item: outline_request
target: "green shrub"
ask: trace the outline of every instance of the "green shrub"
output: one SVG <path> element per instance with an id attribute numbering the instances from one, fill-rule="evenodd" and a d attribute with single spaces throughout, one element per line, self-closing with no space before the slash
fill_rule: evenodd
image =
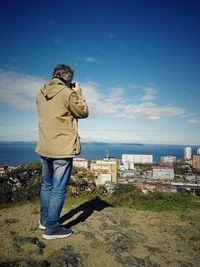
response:
<path id="1" fill-rule="evenodd" d="M 29 200 L 29 196 L 27 191 L 26 188 L 20 187 L 21 188 L 17 188 L 13 193 L 13 197 L 12 201 L 15 202 L 25 202 Z"/>
<path id="2" fill-rule="evenodd" d="M 20 202 L 31 201 L 39 197 L 40 188 L 41 180 L 41 164 L 36 162 L 37 163 L 32 163 L 21 166 L 13 170 L 9 171 L 3 176 L 1 176 L 0 183 L 0 202 L 1 204 L 6 203 L 11 203 Z"/>
<path id="3" fill-rule="evenodd" d="M 113 196 L 120 196 L 127 193 L 140 192 L 142 191 L 135 186 L 131 184 L 117 184 L 114 189 L 112 195 Z"/>
<path id="4" fill-rule="evenodd" d="M 9 178 L 5 175 L 0 177 L 0 201 L 1 205 L 3 203 L 8 203 L 12 201 L 13 192 L 12 191 L 12 186 L 10 182 L 9 184 Z"/>

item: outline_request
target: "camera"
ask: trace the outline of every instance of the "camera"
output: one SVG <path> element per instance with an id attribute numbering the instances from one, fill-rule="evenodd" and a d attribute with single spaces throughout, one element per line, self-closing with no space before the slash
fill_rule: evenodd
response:
<path id="1" fill-rule="evenodd" d="M 76 87 L 76 83 L 71 83 L 70 85 L 71 89 L 75 88 Z"/>

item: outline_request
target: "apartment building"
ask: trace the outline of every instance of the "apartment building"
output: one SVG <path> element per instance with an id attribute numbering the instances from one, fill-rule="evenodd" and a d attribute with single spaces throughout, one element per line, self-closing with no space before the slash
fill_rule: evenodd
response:
<path id="1" fill-rule="evenodd" d="M 160 166 L 153 166 L 152 173 L 153 179 L 158 180 L 173 180 L 174 178 L 174 168 L 171 166 L 164 166 L 158 165 Z"/>
<path id="2" fill-rule="evenodd" d="M 184 160 L 190 160 L 192 157 L 192 151 L 191 147 L 184 147 Z"/>
<path id="3" fill-rule="evenodd" d="M 161 157 L 160 161 L 161 165 L 167 165 L 172 166 L 175 162 L 176 164 L 177 158 L 176 160 L 176 156 L 173 156 L 169 155 L 167 156 L 161 156 Z"/>
<path id="4" fill-rule="evenodd" d="M 147 155 L 131 154 L 122 154 L 122 162 L 125 170 L 135 169 L 134 168 L 134 164 L 137 163 L 143 163 L 141 164 L 149 163 L 153 163 L 153 155 Z"/>
<path id="5" fill-rule="evenodd" d="M 78 168 L 82 167 L 87 169 L 88 167 L 88 161 L 86 159 L 82 158 L 73 158 L 73 166 L 78 167 Z"/>
<path id="6" fill-rule="evenodd" d="M 95 172 L 98 176 L 97 180 L 97 184 L 103 184 L 107 182 L 110 182 L 117 183 L 117 160 L 98 160 L 96 161 L 91 161 L 90 166 L 90 170 Z"/>
<path id="7" fill-rule="evenodd" d="M 200 171 L 200 154 L 198 155 L 194 155 L 192 159 L 192 165 L 193 169 L 198 170 L 196 171 Z"/>

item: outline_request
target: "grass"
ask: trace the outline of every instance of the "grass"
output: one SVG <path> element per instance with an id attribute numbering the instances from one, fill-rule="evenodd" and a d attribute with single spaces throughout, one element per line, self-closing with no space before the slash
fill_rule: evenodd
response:
<path id="1" fill-rule="evenodd" d="M 178 193 L 165 193 L 157 192 L 145 194 L 139 193 L 138 192 L 132 193 L 131 192 L 118 196 L 112 196 L 108 199 L 109 203 L 113 205 L 115 207 L 126 207 L 139 210 L 147 210 L 157 212 L 177 210 L 184 210 L 188 208 L 196 209 L 200 209 L 200 199 L 199 197 L 186 194 Z"/>
<path id="2" fill-rule="evenodd" d="M 58 240 L 52 243 L 44 241 L 41 237 L 42 232 L 37 227 L 39 212 L 39 201 L 38 199 L 22 207 L 2 211 L 2 222 L 1 229 L 3 239 L 0 266 L 6 266 L 10 267 L 19 266 L 64 266 L 64 262 L 68 266 L 81 266 L 82 260 L 85 266 L 120 266 L 124 265 L 135 266 L 159 266 L 153 263 L 156 255 L 160 266 L 197 266 L 200 244 L 200 232 L 199 218 L 200 198 L 190 195 L 175 193 L 162 193 L 158 192 L 145 194 L 138 192 L 129 192 L 123 193 L 119 192 L 118 196 L 114 195 L 106 196 L 98 195 L 101 200 L 113 205 L 113 208 L 108 209 L 101 213 L 94 213 L 86 223 L 79 223 L 75 224 L 75 233 L 70 241 Z M 95 198 L 97 194 L 90 194 L 75 197 L 68 195 L 65 204 L 63 214 Z M 80 215 L 79 211 L 75 214 L 71 214 L 70 221 L 72 221 Z M 154 212 L 138 212 L 135 210 L 146 210 Z M 95 257 L 101 260 L 94 263 Z M 181 248 L 181 250 L 178 254 L 175 250 Z M 124 209 L 119 207 L 127 207 L 131 209 Z M 165 265 L 162 265 L 164 259 L 166 259 Z M 169 213 L 163 211 L 175 211 Z M 149 249 L 155 252 L 149 253 Z M 82 215 L 84 210 L 80 210 Z M 166 246 L 162 247 L 165 242 Z"/>
<path id="3" fill-rule="evenodd" d="M 78 207 L 80 205 L 93 199 L 97 196 L 108 203 L 114 207 L 125 207 L 133 209 L 142 210 L 146 210 L 156 212 L 179 210 L 184 210 L 189 208 L 194 209 L 200 209 L 200 197 L 195 196 L 183 193 L 172 193 L 156 192 L 144 194 L 145 193 L 137 192 L 133 191 L 133 192 L 122 193 L 118 192 L 118 195 L 114 194 L 109 196 L 103 196 L 96 194 L 90 194 L 79 196 L 72 196 L 68 195 L 64 207 L 66 209 L 70 209 Z M 32 204 L 32 213 L 39 214 L 39 199 L 28 202 L 27 201 L 23 202 L 15 203 L 6 203 L 1 205 L 0 209 L 23 205 L 24 203 L 28 203 Z"/>
<path id="4" fill-rule="evenodd" d="M 139 209 L 152 211 L 157 212 L 167 211 L 178 210 L 184 210 L 188 208 L 200 208 L 200 203 L 189 200 L 184 199 L 180 201 L 175 201 L 169 200 L 171 201 L 161 200 L 156 200 L 140 205 L 133 207 L 134 208 Z"/>

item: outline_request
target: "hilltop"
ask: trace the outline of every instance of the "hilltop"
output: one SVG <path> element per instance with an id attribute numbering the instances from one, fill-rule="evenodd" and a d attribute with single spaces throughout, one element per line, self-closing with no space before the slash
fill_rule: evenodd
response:
<path id="1" fill-rule="evenodd" d="M 199 208 L 185 208 L 180 210 L 156 212 L 145 210 L 137 210 L 125 207 L 113 207 L 106 201 L 98 197 L 91 200 L 83 198 L 69 198 L 63 210 L 62 217 L 63 224 L 73 227 L 73 234 L 70 238 L 48 241 L 42 238 L 42 231 L 38 229 L 39 209 L 39 205 L 38 201 L 2 209 L 0 217 L 1 219 L 0 229 L 1 237 L 0 257 L 1 261 L 0 266 L 30 266 L 46 266 L 59 267 L 63 266 L 76 267 L 120 267 L 124 266 L 149 267 L 163 267 L 168 266 L 179 267 L 196 267 L 200 266 L 200 217 Z"/>

